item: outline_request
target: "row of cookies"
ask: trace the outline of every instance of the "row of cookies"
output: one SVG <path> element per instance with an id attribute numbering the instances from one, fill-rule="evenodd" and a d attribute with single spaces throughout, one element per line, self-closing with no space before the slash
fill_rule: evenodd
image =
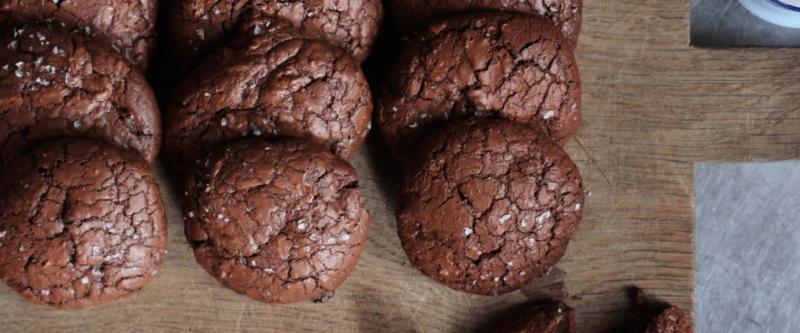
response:
<path id="1" fill-rule="evenodd" d="M 391 154 L 405 167 L 397 215 L 399 234 L 405 251 L 412 264 L 427 276 L 451 288 L 473 294 L 496 295 L 511 292 L 533 283 L 560 261 L 581 219 L 585 200 L 581 176 L 576 166 L 562 148 L 577 131 L 581 118 L 581 89 L 578 69 L 573 52 L 577 42 L 582 13 L 580 0 L 462 1 L 389 1 L 389 12 L 407 44 L 391 70 L 379 94 L 376 122 Z M 547 302 L 524 307 L 522 313 L 489 324 L 487 331 L 522 332 L 576 332 L 574 311 L 561 302 Z M 650 322 L 630 321 L 622 331 L 639 332 L 692 332 L 690 318 L 677 307 L 660 304 L 647 306 L 641 301 L 636 305 Z"/>
<path id="2" fill-rule="evenodd" d="M 199 64 L 179 84 L 169 104 L 165 124 L 165 156 L 182 170 L 189 170 L 185 188 L 184 216 L 186 237 L 193 248 L 197 262 L 211 275 L 230 289 L 262 302 L 279 303 L 327 300 L 351 273 L 365 245 L 370 217 L 364 205 L 355 170 L 346 160 L 362 146 L 370 127 L 372 108 L 370 88 L 359 66 L 375 36 L 382 11 L 379 1 L 273 1 L 253 2 L 176 0 L 172 17 L 182 24 L 173 24 L 173 36 L 184 58 L 201 57 Z"/>
<path id="3" fill-rule="evenodd" d="M 580 171 L 561 147 L 576 133 L 581 118 L 580 81 L 572 44 L 551 21 L 538 16 L 536 12 L 518 13 L 503 11 L 503 1 L 485 2 L 498 5 L 495 11 L 472 11 L 445 16 L 406 36 L 406 46 L 382 87 L 377 108 L 376 122 L 391 154 L 405 166 L 397 217 L 399 234 L 406 253 L 413 265 L 429 277 L 454 289 L 480 295 L 498 295 L 516 290 L 536 280 L 560 260 L 582 216 L 584 193 Z M 396 17 L 426 17 L 412 14 L 422 7 L 417 1 L 396 2 L 391 9 Z M 579 7 L 570 7 L 569 13 L 581 13 Z M 437 4 L 428 2 L 429 10 Z"/>
<path id="4" fill-rule="evenodd" d="M 390 12 L 406 41 L 405 48 L 382 86 L 377 107 L 376 122 L 391 154 L 404 166 L 397 216 L 398 230 L 404 250 L 412 264 L 427 276 L 453 289 L 480 295 L 498 295 L 512 292 L 532 283 L 548 272 L 562 257 L 581 219 L 584 200 L 582 180 L 577 167 L 561 147 L 576 133 L 581 118 L 580 79 L 573 51 L 580 24 L 580 1 L 478 1 L 390 1 Z M 548 302 L 525 307 L 522 312 L 490 322 L 487 331 L 510 332 L 576 332 L 574 312 L 564 304 Z M 406 27 L 419 25 L 425 28 L 412 30 Z"/>
<path id="5" fill-rule="evenodd" d="M 158 186 L 154 178 L 152 164 L 158 154 L 161 136 L 159 111 L 152 91 L 139 70 L 147 66 L 152 49 L 155 3 L 151 1 L 92 1 L 89 7 L 73 1 L 2 1 L 0 5 L 0 144 L 0 254 L 0 279 L 29 301 L 60 308 L 81 308 L 110 301 L 139 290 L 151 281 L 165 259 L 167 235 L 166 218 Z"/>

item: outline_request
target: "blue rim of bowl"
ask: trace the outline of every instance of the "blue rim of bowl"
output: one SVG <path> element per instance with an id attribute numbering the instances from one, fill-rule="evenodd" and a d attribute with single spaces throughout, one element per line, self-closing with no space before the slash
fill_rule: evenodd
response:
<path id="1" fill-rule="evenodd" d="M 798 7 L 784 3 L 778 0 L 768 0 L 769 2 L 773 4 L 784 8 L 790 10 L 797 12 L 800 12 L 800 7 Z"/>

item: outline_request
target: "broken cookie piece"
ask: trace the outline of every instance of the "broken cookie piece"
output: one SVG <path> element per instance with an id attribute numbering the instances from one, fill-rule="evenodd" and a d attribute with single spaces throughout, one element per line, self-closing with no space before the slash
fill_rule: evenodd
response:
<path id="1" fill-rule="evenodd" d="M 524 304 L 510 309 L 498 315 L 476 332 L 522 333 L 576 333 L 575 310 L 564 303 L 548 300 L 530 304 Z"/>
<path id="2" fill-rule="evenodd" d="M 628 295 L 636 310 L 645 320 L 633 323 L 633 329 L 630 330 L 631 333 L 689 333 L 693 332 L 693 326 L 690 317 L 678 307 L 670 304 L 650 300 L 641 288 L 635 287 L 631 287 L 628 291 Z"/>
<path id="3" fill-rule="evenodd" d="M 679 308 L 674 306 L 670 306 L 665 309 L 657 316 L 650 321 L 644 331 L 644 333 L 689 333 L 693 332 L 691 322 L 687 315 Z"/>

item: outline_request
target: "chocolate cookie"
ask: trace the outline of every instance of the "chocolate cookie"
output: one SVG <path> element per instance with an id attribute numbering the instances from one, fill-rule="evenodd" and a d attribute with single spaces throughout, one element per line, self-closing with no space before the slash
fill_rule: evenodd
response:
<path id="1" fill-rule="evenodd" d="M 215 278 L 235 291 L 257 300 L 270 303 L 287 303 L 311 300 L 323 301 L 332 296 L 334 291 L 350 275 L 365 244 L 370 217 L 363 205 L 355 171 L 349 164 L 322 148 L 294 139 L 271 142 L 258 139 L 246 139 L 210 154 L 196 184 L 190 184 L 185 209 L 187 239 L 193 246 L 197 261 Z"/>
<path id="2" fill-rule="evenodd" d="M 331 44 L 349 51 L 357 60 L 362 61 L 367 57 L 379 29 L 383 12 L 381 0 L 355 0 L 351 1 L 329 0 L 249 0 L 245 1 L 223 0 L 219 1 L 199 0 L 175 0 L 172 11 L 172 35 L 176 51 L 182 60 L 193 60 L 198 54 L 220 44 L 227 33 L 235 26 L 240 14 L 249 8 L 255 8 L 272 17 L 288 20 L 299 34 L 326 41 Z"/>
<path id="3" fill-rule="evenodd" d="M 634 333 L 689 333 L 693 332 L 691 318 L 677 306 L 657 301 L 651 301 L 642 289 L 634 286 L 628 289 L 628 295 L 632 303 L 634 313 L 638 313 L 638 317 L 643 319 L 633 321 L 631 329 L 625 330 Z"/>
<path id="4" fill-rule="evenodd" d="M 537 15 L 550 21 L 560 28 L 561 32 L 574 47 L 577 42 L 581 24 L 582 0 L 451 0 L 388 0 L 388 5 L 391 9 L 393 19 L 399 29 L 409 33 L 421 25 L 427 24 L 432 17 L 454 14 L 471 11 L 497 11 L 514 12 Z"/>
<path id="5" fill-rule="evenodd" d="M 345 52 L 318 41 L 298 37 L 286 30 L 287 24 L 281 21 L 270 21 L 257 30 L 253 25 L 245 25 L 239 39 L 232 42 L 206 61 L 180 83 L 170 105 L 165 127 L 165 147 L 166 155 L 184 163 L 191 163 L 202 158 L 208 152 L 232 139 L 248 136 L 278 137 L 285 136 L 302 138 L 324 146 L 342 157 L 350 157 L 363 143 L 370 125 L 372 106 L 370 90 L 357 62 Z"/>
<path id="6" fill-rule="evenodd" d="M 59 308 L 82 308 L 111 301 L 141 289 L 151 281 L 164 260 L 167 237 L 166 219 L 158 187 L 148 165 L 135 152 L 123 150 L 98 141 L 79 139 L 58 139 L 43 144 L 15 162 L 5 173 L 0 188 L 0 276 L 6 284 L 30 301 Z"/>
<path id="7" fill-rule="evenodd" d="M 679 308 L 674 306 L 670 306 L 665 309 L 657 316 L 650 321 L 645 328 L 644 333 L 689 333 L 693 332 L 691 321 L 689 317 Z"/>
<path id="8" fill-rule="evenodd" d="M 575 313 L 573 309 L 561 302 L 543 302 L 527 306 L 524 310 L 514 314 L 502 317 L 492 323 L 492 327 L 487 327 L 485 331 L 515 333 L 576 333 Z"/>
<path id="9" fill-rule="evenodd" d="M 149 162 L 153 162 L 158 154 L 160 142 L 160 121 L 158 109 L 153 93 L 142 75 L 117 53 L 101 43 L 74 33 L 60 32 L 47 25 L 34 26 L 23 26 L 0 31 L 0 115 L 0 166 L 4 166 L 19 153 L 46 139 L 61 136 L 89 137 L 113 142 L 120 146 L 137 150 Z"/>
<path id="10" fill-rule="evenodd" d="M 94 0 L 70 1 L 54 0 L 50 1 L 34 0 L 0 0 L 0 16 L 6 16 L 18 22 L 31 24 L 49 22 L 69 30 L 75 30 L 87 35 L 105 40 L 116 50 L 140 69 L 146 69 L 155 47 L 155 29 L 157 13 L 157 4 L 155 0 Z"/>
<path id="11" fill-rule="evenodd" d="M 377 120 L 389 148 L 400 160 L 404 160 L 421 137 L 439 125 L 453 119 L 469 117 L 498 117 L 541 128 L 557 142 L 563 145 L 576 131 L 580 122 L 580 87 L 578 70 L 571 48 L 549 22 L 516 14 L 487 14 L 476 16 L 463 16 L 439 22 L 430 27 L 417 39 L 413 40 L 390 75 L 379 100 Z"/>
<path id="12" fill-rule="evenodd" d="M 532 282 L 558 262 L 566 250 L 567 245 L 581 218 L 584 200 L 581 179 L 577 168 L 564 151 L 538 130 L 509 121 L 484 119 L 478 121 L 454 123 L 426 139 L 404 183 L 398 213 L 398 232 L 407 255 L 413 265 L 429 277 L 454 289 L 476 294 L 495 295 L 510 292 Z"/>

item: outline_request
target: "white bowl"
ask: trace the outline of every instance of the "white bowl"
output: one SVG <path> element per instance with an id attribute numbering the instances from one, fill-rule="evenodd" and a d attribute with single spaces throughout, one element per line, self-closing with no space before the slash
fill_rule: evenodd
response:
<path id="1" fill-rule="evenodd" d="M 800 28 L 800 0 L 738 0 L 750 12 L 760 18 L 768 22 L 785 27 L 794 28 Z"/>

